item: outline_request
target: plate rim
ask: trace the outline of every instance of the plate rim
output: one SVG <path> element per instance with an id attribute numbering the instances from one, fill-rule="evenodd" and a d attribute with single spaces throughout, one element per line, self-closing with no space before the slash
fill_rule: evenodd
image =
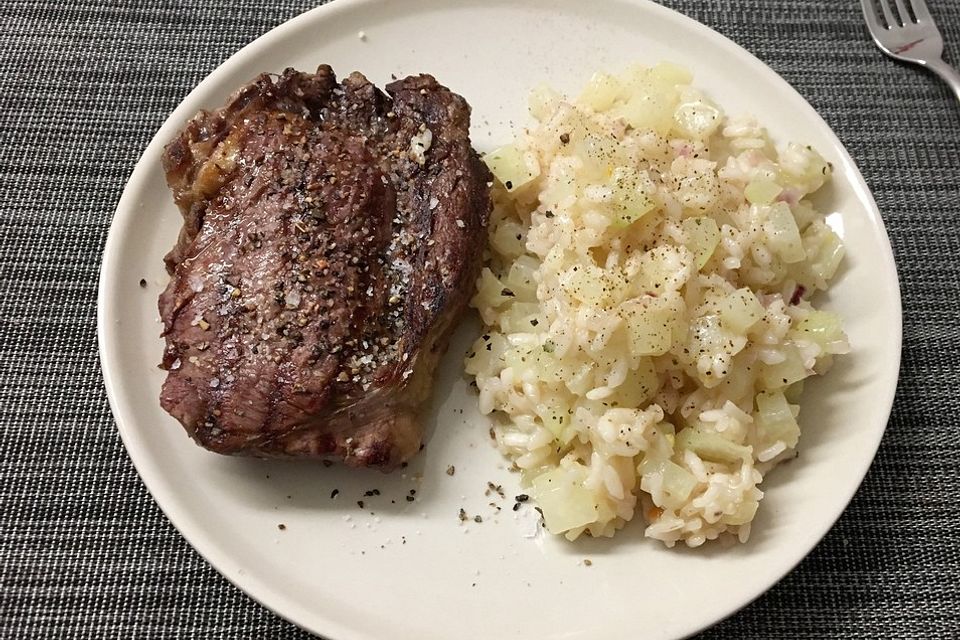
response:
<path id="1" fill-rule="evenodd" d="M 197 109 L 193 105 L 207 85 L 243 66 L 261 50 L 271 48 L 291 31 L 306 23 L 333 19 L 338 14 L 345 14 L 387 2 L 383 0 L 333 0 L 298 14 L 262 34 L 227 57 L 190 90 L 164 120 L 140 155 L 125 184 L 110 223 L 100 262 L 97 295 L 97 339 L 99 363 L 112 415 L 126 452 L 151 498 L 167 519 L 196 553 L 237 589 L 276 615 L 310 633 L 320 633 L 268 601 L 274 589 L 249 574 L 239 574 L 226 570 L 227 559 L 211 537 L 200 530 L 185 531 L 173 500 L 164 505 L 153 489 L 159 481 L 147 466 L 147 460 L 132 446 L 130 429 L 120 417 L 121 376 L 116 374 L 109 343 L 112 333 L 111 320 L 106 313 L 111 292 L 108 286 L 119 259 L 123 225 L 134 217 L 134 186 L 144 181 L 150 170 L 145 158 L 156 155 L 172 135 Z M 891 272 L 895 304 L 888 311 L 891 324 L 896 328 L 894 356 L 885 372 L 884 398 L 882 414 L 886 416 L 883 427 L 875 430 L 868 452 L 856 473 L 859 479 L 841 492 L 843 498 L 838 512 L 823 520 L 823 532 L 793 544 L 795 557 L 781 570 L 771 572 L 744 596 L 740 604 L 722 615 L 690 627 L 684 637 L 689 637 L 734 615 L 768 591 L 801 563 L 833 528 L 859 490 L 875 458 L 889 423 L 896 393 L 902 356 L 903 332 L 902 293 L 892 247 L 879 207 L 858 166 L 842 141 L 814 107 L 785 78 L 743 46 L 707 25 L 678 11 L 649 0 L 613 0 L 628 10 L 653 12 L 683 28 L 707 37 L 714 44 L 750 61 L 755 72 L 763 74 L 799 102 L 810 117 L 831 141 L 851 170 L 850 187 L 855 190 L 883 244 L 882 261 Z M 354 627 L 347 627 L 330 618 L 323 618 L 323 634 L 334 640 L 347 640 L 360 637 Z M 495 0 L 482 4 L 486 7 L 510 3 L 506 0 Z M 478 4 L 473 0 L 461 0 L 450 4 Z"/>

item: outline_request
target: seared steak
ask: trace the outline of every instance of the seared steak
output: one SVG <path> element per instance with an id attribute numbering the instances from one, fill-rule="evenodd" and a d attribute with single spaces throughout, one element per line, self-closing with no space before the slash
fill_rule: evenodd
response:
<path id="1" fill-rule="evenodd" d="M 218 453 L 341 459 L 350 465 L 393 468 L 419 451 L 422 433 L 417 413 L 429 394 L 433 373 L 453 325 L 463 311 L 478 272 L 489 210 L 489 173 L 469 144 L 469 104 L 425 74 L 389 83 L 386 96 L 358 72 L 339 83 L 330 67 L 322 65 L 314 75 L 287 69 L 280 77 L 263 74 L 234 94 L 221 110 L 198 113 L 166 148 L 163 159 L 168 183 L 185 220 L 178 242 L 165 259 L 172 279 L 158 301 L 166 347 L 161 367 L 168 371 L 160 402 L 200 445 Z"/>

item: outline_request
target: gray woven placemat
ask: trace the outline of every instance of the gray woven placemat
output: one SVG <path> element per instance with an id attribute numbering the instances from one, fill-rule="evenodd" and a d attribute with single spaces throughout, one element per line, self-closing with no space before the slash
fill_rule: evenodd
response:
<path id="1" fill-rule="evenodd" d="M 253 38 L 317 3 L 306 0 L 191 0 L 140 2 L 0 0 L 0 254 L 0 573 L 0 634 L 9 638 L 305 638 L 309 636 L 253 602 L 217 574 L 186 543 L 155 506 L 123 450 L 107 404 L 98 367 L 95 331 L 95 298 L 100 252 L 123 184 L 153 133 L 186 93 L 220 62 Z M 860 492 L 832 532 L 793 573 L 753 604 L 705 634 L 704 638 L 956 638 L 960 605 L 960 501 L 955 490 L 958 462 L 958 309 L 960 305 L 960 106 L 932 76 L 883 58 L 868 40 L 856 0 L 674 0 L 664 3 L 724 33 L 766 61 L 814 104 L 848 147 L 875 193 L 893 242 L 903 290 L 905 317 L 904 354 L 897 403 L 880 453 Z M 937 16 L 955 63 L 960 61 L 960 1 L 928 0 Z"/>

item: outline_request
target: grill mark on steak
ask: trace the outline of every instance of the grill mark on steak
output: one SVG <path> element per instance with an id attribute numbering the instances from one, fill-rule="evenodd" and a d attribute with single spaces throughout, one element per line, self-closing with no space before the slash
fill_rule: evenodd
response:
<path id="1" fill-rule="evenodd" d="M 160 402 L 200 445 L 220 453 L 265 456 L 337 457 L 352 465 L 391 469 L 419 451 L 422 432 L 417 415 L 454 322 L 463 311 L 478 272 L 490 206 L 488 186 L 491 176 L 469 144 L 469 105 L 426 74 L 388 84 L 388 97 L 357 72 L 339 83 L 328 65 L 313 75 L 288 69 L 279 77 L 263 74 L 235 93 L 221 110 L 198 113 L 166 148 L 163 158 L 167 179 L 185 221 L 177 243 L 164 259 L 172 279 L 158 301 L 166 345 L 161 367 L 168 371 Z M 425 154 L 410 146 L 419 142 L 426 146 Z"/>

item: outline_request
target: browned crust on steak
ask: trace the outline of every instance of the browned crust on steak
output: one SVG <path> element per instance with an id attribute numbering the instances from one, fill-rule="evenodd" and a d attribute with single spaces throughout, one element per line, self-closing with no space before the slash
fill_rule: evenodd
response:
<path id="1" fill-rule="evenodd" d="M 314 75 L 288 69 L 279 77 L 263 74 L 236 92 L 220 110 L 198 113 L 166 148 L 162 164 L 184 222 L 177 244 L 164 259 L 172 279 L 158 301 L 167 346 L 161 366 L 168 371 L 160 402 L 201 446 L 220 453 L 274 457 L 338 458 L 350 465 L 392 469 L 419 451 L 422 434 L 419 412 L 454 323 L 463 311 L 478 272 L 489 210 L 489 173 L 469 144 L 469 105 L 427 74 L 388 84 L 389 97 L 356 72 L 339 84 L 330 68 L 322 65 Z M 433 138 L 423 158 L 411 152 L 411 142 L 427 135 Z"/>

